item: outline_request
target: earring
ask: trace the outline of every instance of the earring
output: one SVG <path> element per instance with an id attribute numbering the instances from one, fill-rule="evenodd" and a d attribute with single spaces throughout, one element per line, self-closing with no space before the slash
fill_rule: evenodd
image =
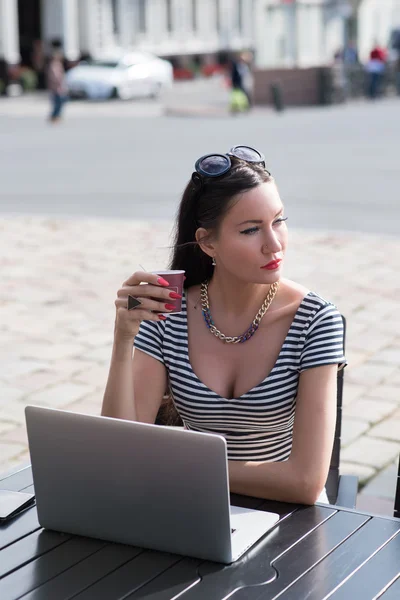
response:
<path id="1" fill-rule="evenodd" d="M 216 266 L 216 261 L 214 256 L 212 259 L 212 266 L 216 267 L 214 266 Z"/>

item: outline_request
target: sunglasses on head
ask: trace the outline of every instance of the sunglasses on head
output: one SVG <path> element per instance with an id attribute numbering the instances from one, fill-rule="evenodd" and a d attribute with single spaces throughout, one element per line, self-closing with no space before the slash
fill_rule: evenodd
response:
<path id="1" fill-rule="evenodd" d="M 262 165 L 265 170 L 265 158 L 263 154 L 257 150 L 251 147 L 242 145 L 238 145 L 233 147 L 227 154 L 218 154 L 214 153 L 205 155 L 198 159 L 195 164 L 195 171 L 192 175 L 192 181 L 196 184 L 202 183 L 202 177 L 220 177 L 229 171 L 232 166 L 231 157 L 235 157 L 249 163 Z M 266 172 L 270 175 L 269 171 Z"/>

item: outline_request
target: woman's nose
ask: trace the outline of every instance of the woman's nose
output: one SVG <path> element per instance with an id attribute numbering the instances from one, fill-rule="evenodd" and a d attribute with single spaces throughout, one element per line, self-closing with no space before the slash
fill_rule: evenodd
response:
<path id="1" fill-rule="evenodd" d="M 262 252 L 265 254 L 272 253 L 276 253 L 281 251 L 282 249 L 282 245 L 279 239 L 275 234 L 271 233 L 267 240 L 265 240 L 262 248 Z"/>

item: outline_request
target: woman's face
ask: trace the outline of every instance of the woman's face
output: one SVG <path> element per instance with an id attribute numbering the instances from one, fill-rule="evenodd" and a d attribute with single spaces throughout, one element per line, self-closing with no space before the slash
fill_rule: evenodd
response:
<path id="1" fill-rule="evenodd" d="M 218 235 L 213 244 L 217 267 L 225 269 L 241 280 L 253 283 L 272 283 L 278 280 L 281 275 L 283 260 L 287 244 L 287 229 L 283 212 L 283 205 L 276 186 L 274 182 L 266 182 L 247 192 L 241 194 L 238 200 L 227 213 L 222 221 Z"/>

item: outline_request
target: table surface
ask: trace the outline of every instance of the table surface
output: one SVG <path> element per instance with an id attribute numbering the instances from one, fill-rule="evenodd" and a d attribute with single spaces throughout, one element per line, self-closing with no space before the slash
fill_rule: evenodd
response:
<path id="1" fill-rule="evenodd" d="M 163 553 L 45 530 L 38 525 L 36 506 L 28 509 L 7 523 L 0 524 L 0 600 L 67 600 L 112 600 L 123 599 L 170 600 L 180 598 L 184 600 L 252 600 L 282 598 L 286 600 L 322 600 L 326 598 L 346 600 L 350 598 L 396 600 L 400 599 L 400 520 L 380 517 L 327 505 L 305 507 L 232 495 L 232 504 L 278 512 L 281 518 L 278 524 L 238 561 L 229 566 Z M 31 468 L 27 467 L 0 480 L 0 489 L 33 491 Z"/>

